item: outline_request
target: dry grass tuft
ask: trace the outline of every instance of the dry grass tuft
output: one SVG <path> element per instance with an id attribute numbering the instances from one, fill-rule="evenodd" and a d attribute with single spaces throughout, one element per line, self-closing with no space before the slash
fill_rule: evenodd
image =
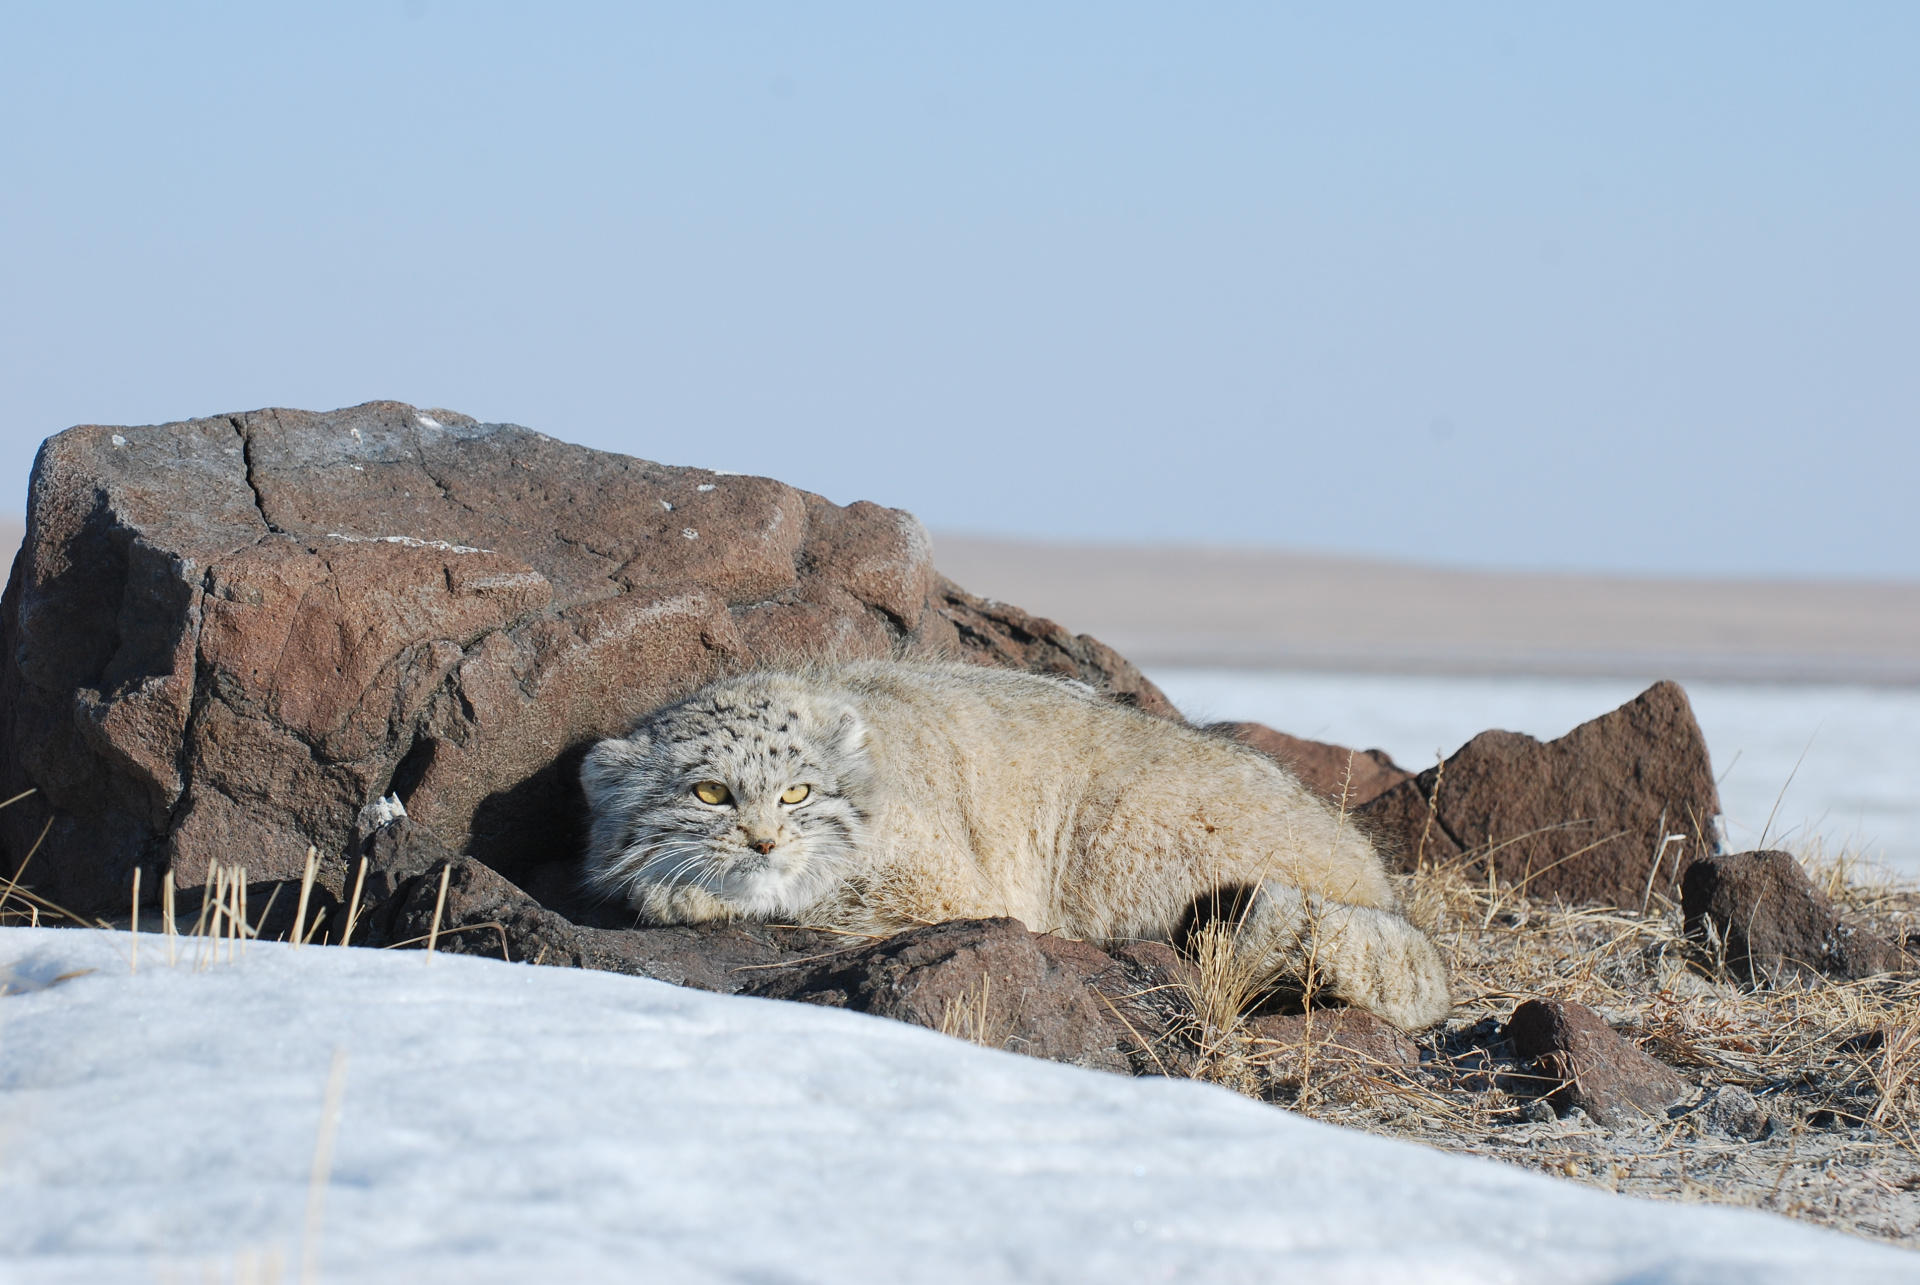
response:
<path id="1" fill-rule="evenodd" d="M 1382 1065 L 1338 1044 L 1330 1022 L 1310 1023 L 1304 1044 L 1269 1049 L 1245 1038 L 1246 1019 L 1261 1000 L 1229 985 L 1196 984 L 1192 1001 L 1200 1055 L 1186 1062 L 1190 1072 L 1265 1097 L 1318 1119 L 1507 1161 L 1635 1195 L 1752 1206 L 1895 1242 L 1920 1245 L 1920 976 L 1888 975 L 1852 981 L 1808 979 L 1755 988 L 1729 977 L 1722 957 L 1683 936 L 1679 906 L 1653 889 L 1643 909 L 1561 905 L 1487 879 L 1474 853 L 1404 878 L 1401 902 L 1450 959 L 1457 1008 L 1445 1025 L 1419 1037 L 1419 1069 Z M 1666 1119 L 1609 1131 L 1577 1114 L 1556 1120 L 1536 1100 L 1546 1091 L 1502 1039 L 1505 1022 L 1519 1002 L 1537 996 L 1585 1004 L 1699 1087 L 1695 1098 Z M 1810 849 L 1796 854 L 1850 925 L 1902 942 L 1920 914 L 1920 890 L 1847 853 Z M 1730 1135 L 1696 1110 L 1724 1088 L 1750 1092 L 1771 1118 L 1771 1132 L 1756 1140 Z"/>
<path id="2" fill-rule="evenodd" d="M 959 996 L 948 1000 L 943 1010 L 938 1030 L 943 1034 L 991 1049 L 1005 1049 L 1012 1042 L 1017 1024 L 1013 1014 L 995 1014 L 990 976 L 982 975 L 977 982 L 968 985 Z"/>

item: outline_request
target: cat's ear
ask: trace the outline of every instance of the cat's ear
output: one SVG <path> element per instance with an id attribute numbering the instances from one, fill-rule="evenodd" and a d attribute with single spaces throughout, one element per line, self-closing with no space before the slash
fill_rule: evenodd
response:
<path id="1" fill-rule="evenodd" d="M 845 754 L 859 754 L 864 752 L 870 739 L 869 728 L 852 709 L 843 709 L 831 734 L 831 740 L 838 751 Z"/>
<path id="2" fill-rule="evenodd" d="M 582 787 L 590 806 L 596 808 L 613 792 L 630 782 L 646 760 L 651 748 L 649 739 L 641 733 L 625 738 L 610 738 L 599 742 L 584 757 L 580 770 Z"/>

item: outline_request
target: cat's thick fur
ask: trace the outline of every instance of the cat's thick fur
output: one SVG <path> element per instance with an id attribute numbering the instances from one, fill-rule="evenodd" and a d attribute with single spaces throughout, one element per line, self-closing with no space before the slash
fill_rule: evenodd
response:
<path id="1" fill-rule="evenodd" d="M 1411 1030 L 1436 1023 L 1450 1008 L 1444 964 L 1430 941 L 1397 913 L 1382 863 L 1364 836 L 1275 762 L 1248 748 L 1100 698 L 1079 685 L 997 668 L 872 661 L 795 673 L 759 672 L 719 681 L 647 717 L 626 737 L 602 741 L 587 754 L 581 773 L 592 816 L 587 878 L 600 890 L 626 899 L 651 923 L 679 923 L 745 916 L 879 934 L 960 917 L 1014 916 L 1035 929 L 1096 941 L 1169 937 L 1196 903 L 1227 889 L 1259 890 L 1235 915 L 1239 950 L 1259 968 L 1298 975 L 1312 958 L 1328 992 Z M 703 802 L 693 789 L 711 781 L 726 786 L 726 803 Z M 780 795 L 802 785 L 808 796 L 789 804 Z"/>

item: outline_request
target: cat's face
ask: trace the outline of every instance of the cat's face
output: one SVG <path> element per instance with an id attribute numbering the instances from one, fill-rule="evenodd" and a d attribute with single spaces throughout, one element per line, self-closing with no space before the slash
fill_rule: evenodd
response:
<path id="1" fill-rule="evenodd" d="M 796 683 L 762 675 L 718 684 L 649 717 L 627 737 L 603 741 L 587 754 L 581 777 L 592 814 L 587 876 L 602 891 L 621 896 L 655 922 L 689 922 L 717 918 L 798 916 L 833 890 L 861 838 L 864 816 L 859 797 L 870 773 L 865 730 L 852 711 L 803 691 Z"/>

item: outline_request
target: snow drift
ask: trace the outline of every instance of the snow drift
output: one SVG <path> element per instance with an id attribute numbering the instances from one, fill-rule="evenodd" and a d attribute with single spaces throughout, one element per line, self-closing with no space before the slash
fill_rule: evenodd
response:
<path id="1" fill-rule="evenodd" d="M 237 962 L 168 964 L 159 937 L 142 937 L 138 975 L 131 975 L 127 933 L 0 929 L 0 960 L 15 992 L 0 1000 L 0 1275 L 24 1282 L 233 1279 L 236 1267 L 296 1280 L 323 1099 L 335 1050 L 346 1049 L 344 1092 L 315 1250 L 319 1279 L 333 1281 L 1255 1281 L 1666 1282 L 1920 1279 L 1920 1258 L 1757 1213 L 1642 1202 L 1321 1125 L 1196 1082 L 1127 1079 L 974 1048 L 918 1028 L 844 1012 L 696 992 L 636 978 L 457 957 L 253 944 Z"/>

